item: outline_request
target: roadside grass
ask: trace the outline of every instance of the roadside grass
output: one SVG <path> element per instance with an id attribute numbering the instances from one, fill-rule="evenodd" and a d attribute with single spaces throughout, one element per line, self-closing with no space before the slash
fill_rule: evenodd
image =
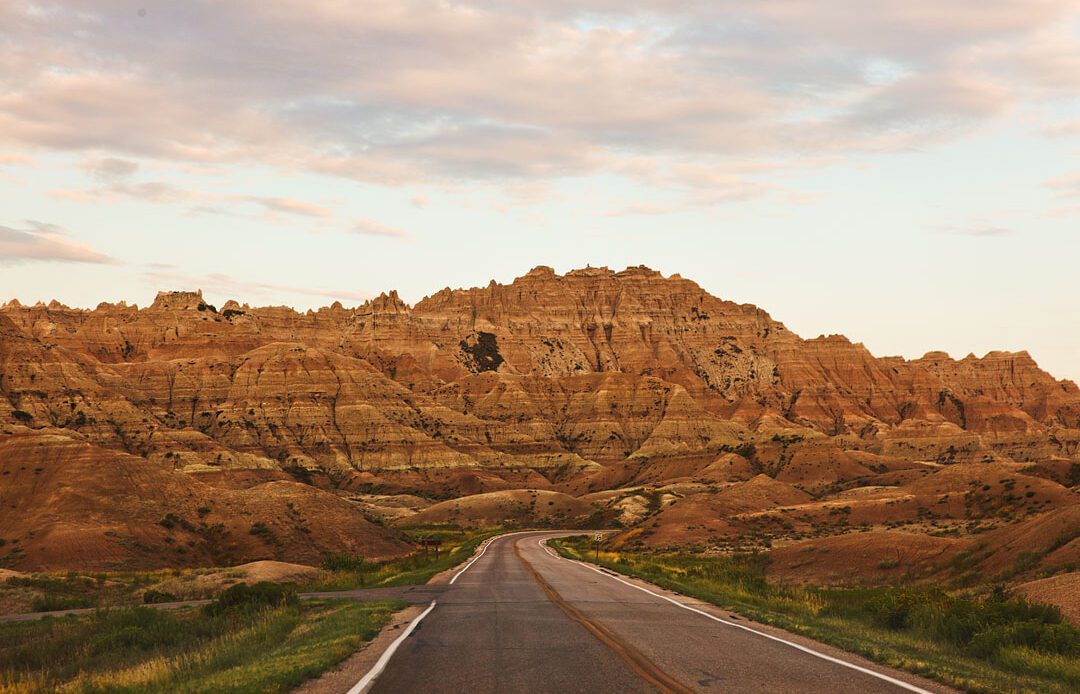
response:
<path id="1" fill-rule="evenodd" d="M 10 577 L 0 582 L 0 614 L 132 605 L 142 602 L 164 602 L 173 599 L 212 598 L 213 593 L 196 595 L 174 596 L 152 590 L 150 599 L 140 599 L 139 593 L 156 584 L 166 581 L 174 581 L 178 578 L 192 580 L 201 575 L 222 572 L 220 568 L 209 567 L 205 568 L 168 569 L 145 571 L 100 572 L 43 572 Z M 236 573 L 236 581 L 242 580 L 242 574 Z"/>
<path id="2" fill-rule="evenodd" d="M 550 541 L 550 545 L 564 556 L 593 563 L 723 607 L 748 618 L 822 641 L 890 666 L 916 673 L 971 692 L 1045 692 L 1053 694 L 1080 691 L 1080 630 L 1065 622 L 1056 608 L 1010 599 L 1001 588 L 992 588 L 984 598 L 971 593 L 953 594 L 935 587 L 821 588 L 771 584 L 764 578 L 768 558 L 762 554 L 738 554 L 719 556 L 601 552 L 597 563 L 590 540 L 583 536 Z"/>
<path id="3" fill-rule="evenodd" d="M 220 567 L 207 567 L 142 571 L 38 573 L 12 577 L 0 582 L 0 614 L 120 606 L 209 598 L 220 590 L 220 585 L 198 588 L 196 579 L 211 573 L 238 583 L 243 581 L 244 574 Z M 443 541 L 436 558 L 435 549 L 419 550 L 406 557 L 376 563 L 358 555 L 327 555 L 321 567 L 328 572 L 327 576 L 298 584 L 303 590 L 318 592 L 373 587 L 386 587 L 419 584 L 467 559 L 484 540 L 500 533 L 503 529 L 465 530 L 455 525 L 408 526 L 402 530 L 413 540 L 427 539 Z M 155 589 L 159 585 L 169 585 L 168 592 Z"/>
<path id="4" fill-rule="evenodd" d="M 375 563 L 352 555 L 333 555 L 326 558 L 322 567 L 332 573 L 329 577 L 315 582 L 301 584 L 304 591 L 319 592 L 371 587 L 385 587 L 423 584 L 436 575 L 466 560 L 484 540 L 504 532 L 502 529 L 487 529 L 479 531 L 464 530 L 456 526 L 439 525 L 404 527 L 403 531 L 413 540 L 428 539 L 441 540 L 442 544 L 436 557 L 434 550 L 419 551 L 407 557 Z"/>
<path id="5" fill-rule="evenodd" d="M 338 663 L 376 635 L 393 613 L 405 605 L 399 602 L 297 601 L 291 588 L 264 584 L 230 588 L 216 602 L 201 609 L 160 610 L 140 607 L 95 612 L 87 615 L 0 624 L 0 692 L 199 692 L 286 692 Z"/>

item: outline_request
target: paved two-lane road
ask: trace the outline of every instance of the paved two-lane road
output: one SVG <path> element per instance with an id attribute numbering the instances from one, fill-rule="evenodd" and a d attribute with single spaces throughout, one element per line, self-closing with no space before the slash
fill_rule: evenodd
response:
<path id="1" fill-rule="evenodd" d="M 833 694 L 917 691 L 946 692 L 943 686 L 879 666 L 841 651 L 734 617 L 726 611 L 558 557 L 541 545 L 544 539 L 568 533 L 537 532 L 497 537 L 474 563 L 437 597 L 436 605 L 402 643 L 374 684 L 371 691 L 398 694 L 414 692 L 483 694 L 499 692 L 826 692 Z"/>

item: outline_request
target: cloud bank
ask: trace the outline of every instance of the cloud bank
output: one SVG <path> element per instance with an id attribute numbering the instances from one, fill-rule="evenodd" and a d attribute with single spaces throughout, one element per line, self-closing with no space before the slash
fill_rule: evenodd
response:
<path id="1" fill-rule="evenodd" d="M 77 263 L 106 264 L 117 264 L 115 260 L 83 244 L 75 242 L 65 237 L 62 229 L 55 225 L 39 222 L 27 221 L 27 228 L 21 229 L 0 225 L 0 264 L 11 264 L 32 261 L 53 261 Z"/>
<path id="2" fill-rule="evenodd" d="M 258 163 L 388 184 L 557 178 L 602 172 L 633 177 L 658 177 L 726 199 L 741 199 L 753 182 L 744 165 L 791 166 L 814 158 L 906 149 L 964 136 L 1020 107 L 1052 103 L 1080 90 L 1080 43 L 1074 30 L 1078 6 L 1069 0 L 969 0 L 880 3 L 864 13 L 843 0 L 762 0 L 753 3 L 640 0 L 567 2 L 376 0 L 355 5 L 327 0 L 195 1 L 154 6 L 141 13 L 127 1 L 100 0 L 96 2 L 8 3 L 0 11 L 6 43 L 0 62 L 0 140 L 12 147 L 106 151 L 96 175 L 116 185 L 134 172 L 128 157 L 201 162 Z M 687 163 L 723 169 L 728 177 L 718 181 L 679 175 Z"/>

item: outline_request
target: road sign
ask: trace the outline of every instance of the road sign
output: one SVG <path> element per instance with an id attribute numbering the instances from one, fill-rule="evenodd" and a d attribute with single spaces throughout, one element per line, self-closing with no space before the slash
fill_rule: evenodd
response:
<path id="1" fill-rule="evenodd" d="M 429 548 L 434 548 L 435 557 L 438 559 L 441 545 L 443 540 L 426 538 L 421 538 L 418 542 L 423 549 L 425 557 L 428 553 Z"/>
<path id="2" fill-rule="evenodd" d="M 597 533 L 594 535 L 594 539 L 597 543 L 598 542 L 602 541 L 603 537 L 603 533 Z"/>

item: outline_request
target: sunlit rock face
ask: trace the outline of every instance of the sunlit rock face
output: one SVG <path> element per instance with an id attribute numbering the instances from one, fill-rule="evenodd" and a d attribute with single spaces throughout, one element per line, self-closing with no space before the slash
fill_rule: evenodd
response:
<path id="1" fill-rule="evenodd" d="M 914 465 L 1039 463 L 1052 477 L 1080 459 L 1080 389 L 1041 370 L 1027 353 L 997 353 L 955 360 L 934 351 L 917 360 L 877 356 L 841 335 L 803 340 L 756 306 L 723 301 L 678 275 L 667 277 L 647 268 L 584 268 L 561 275 L 539 266 L 511 283 L 461 290 L 443 289 L 409 307 L 393 290 L 352 309 L 336 304 L 303 314 L 286 307 L 253 307 L 233 301 L 214 307 L 198 292 L 161 292 L 149 308 L 105 303 L 92 310 L 12 302 L 0 307 L 0 464 L 25 456 L 26 436 L 42 449 L 79 447 L 78 461 L 114 460 L 155 470 L 142 487 L 164 517 L 175 495 L 152 491 L 156 485 L 203 484 L 195 494 L 270 493 L 276 484 L 299 484 L 336 502 L 348 493 L 419 494 L 432 500 L 526 488 L 590 495 L 639 483 L 751 484 L 745 503 L 790 502 L 801 494 L 819 495 L 874 475 L 893 482 L 917 476 Z M 719 497 L 699 504 L 703 514 L 734 507 Z M 653 501 L 624 498 L 610 502 L 640 510 Z M 61 493 L 76 494 L 79 480 L 71 477 Z M 386 553 L 401 549 L 377 531 Z M 333 534 L 316 535 L 313 522 L 311 548 Z M 308 552 L 299 538 L 289 553 Z"/>

